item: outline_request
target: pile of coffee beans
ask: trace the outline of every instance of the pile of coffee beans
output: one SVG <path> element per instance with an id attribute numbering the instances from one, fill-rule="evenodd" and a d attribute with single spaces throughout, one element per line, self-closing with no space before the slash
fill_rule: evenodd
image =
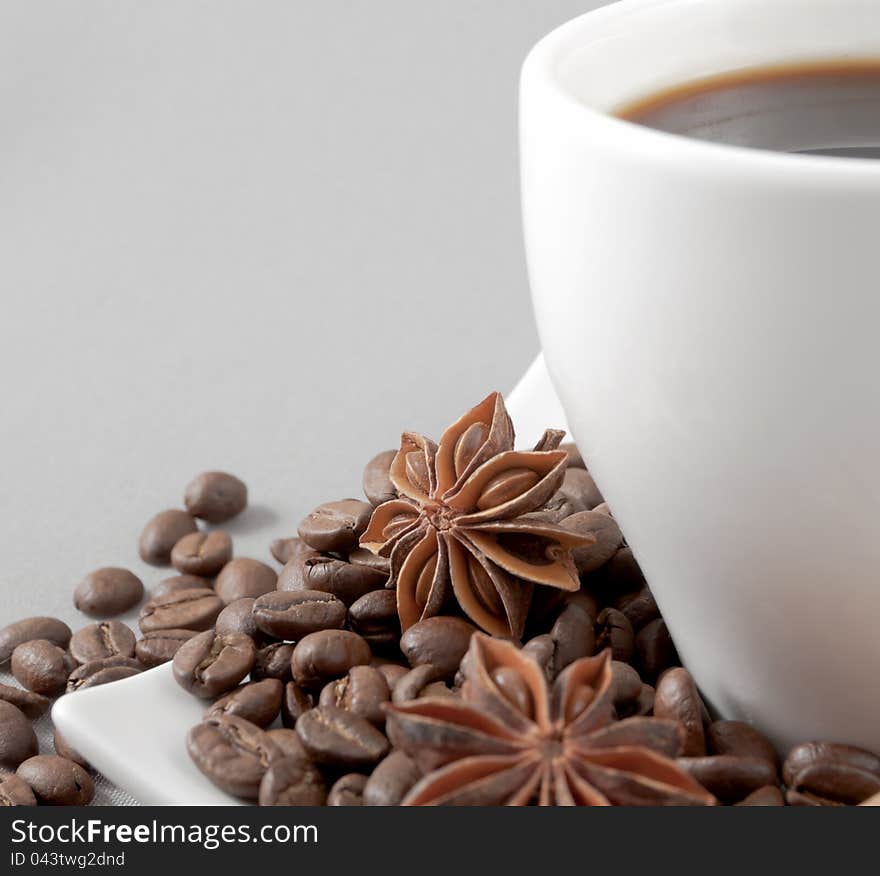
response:
<path id="1" fill-rule="evenodd" d="M 177 574 L 162 580 L 139 609 L 140 636 L 115 617 L 143 601 L 143 583 L 124 568 L 104 568 L 89 574 L 74 591 L 75 606 L 95 620 L 74 633 L 56 618 L 29 618 L 0 629 L 0 665 L 8 660 L 21 689 L 0 684 L 0 805 L 83 804 L 92 798 L 90 766 L 55 733 L 55 755 L 40 754 L 31 722 L 46 712 L 53 696 L 114 681 L 170 661 L 176 682 L 205 704 L 204 718 L 182 741 L 200 772 L 228 794 L 264 805 L 398 805 L 421 777 L 418 766 L 385 735 L 386 706 L 425 697 L 458 697 L 463 664 L 475 627 L 463 617 L 447 614 L 422 620 L 401 633 L 387 561 L 358 546 L 375 506 L 397 496 L 387 473 L 395 453 L 389 450 L 369 461 L 362 480 L 366 500 L 345 499 L 320 505 L 299 524 L 297 535 L 273 541 L 268 550 L 281 569 L 259 559 L 234 556 L 232 539 L 221 529 L 201 529 L 197 521 L 220 526 L 247 507 L 247 488 L 237 477 L 216 471 L 200 475 L 185 489 L 185 509 L 162 510 L 147 523 L 138 543 L 141 558 L 154 566 L 172 565 Z M 823 741 L 799 744 L 782 760 L 770 742 L 748 723 L 712 719 L 688 671 L 680 666 L 673 641 L 630 548 L 573 445 L 568 445 L 569 465 L 564 482 L 545 512 L 555 523 L 594 535 L 595 544 L 573 553 L 583 586 L 573 595 L 538 587 L 521 645 L 552 681 L 571 662 L 609 647 L 613 656 L 615 708 L 619 717 L 654 715 L 680 722 L 685 740 L 677 762 L 722 803 L 741 806 L 856 805 L 880 793 L 880 757 L 868 751 Z"/>

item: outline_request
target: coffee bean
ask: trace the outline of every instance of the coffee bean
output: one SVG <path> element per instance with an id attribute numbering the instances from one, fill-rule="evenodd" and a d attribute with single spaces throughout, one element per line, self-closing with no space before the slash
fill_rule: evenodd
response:
<path id="1" fill-rule="evenodd" d="M 584 587 L 573 593 L 565 594 L 565 605 L 576 604 L 594 619 L 598 617 L 600 610 L 599 602 L 596 596 Z"/>
<path id="2" fill-rule="evenodd" d="M 87 761 L 74 749 L 69 744 L 56 727 L 53 733 L 53 744 L 57 755 L 72 761 L 87 770 L 92 769 Z"/>
<path id="3" fill-rule="evenodd" d="M 355 499 L 346 499 L 338 501 L 325 503 L 314 510 L 299 523 L 298 535 L 313 549 L 325 552 L 346 553 L 358 547 L 358 539 L 366 529 L 372 513 L 372 505 Z"/>
<path id="4" fill-rule="evenodd" d="M 70 692 L 94 687 L 128 678 L 141 672 L 143 667 L 136 659 L 119 655 L 97 660 L 81 665 L 72 671 L 68 679 L 66 690 Z"/>
<path id="5" fill-rule="evenodd" d="M 64 689 L 68 676 L 77 664 L 69 654 L 57 646 L 46 640 L 38 639 L 18 645 L 13 652 L 11 663 L 12 674 L 22 686 L 36 693 L 51 697 L 59 695 Z"/>
<path id="6" fill-rule="evenodd" d="M 17 646 L 26 642 L 38 639 L 46 640 L 62 648 L 67 648 L 71 635 L 71 630 L 66 624 L 56 618 L 39 616 L 23 619 L 10 624 L 0 630 L 0 665 L 8 660 Z"/>
<path id="7" fill-rule="evenodd" d="M 283 539 L 277 539 L 272 542 L 270 546 L 270 551 L 273 557 L 283 565 L 295 559 L 303 560 L 310 557 L 316 557 L 321 554 L 307 545 L 303 540 L 298 537 L 290 537 Z"/>
<path id="8" fill-rule="evenodd" d="M 299 590 L 297 591 L 274 591 L 260 596 L 255 602 L 253 608 L 253 616 L 256 626 L 266 633 L 279 639 L 298 640 L 311 633 L 322 630 L 342 628 L 346 617 L 346 606 L 334 596 L 320 591 Z"/>
<path id="9" fill-rule="evenodd" d="M 783 766 L 783 782 L 790 786 L 794 784 L 798 773 L 804 769 L 815 764 L 830 763 L 839 763 L 880 775 L 880 757 L 861 748 L 837 743 L 823 742 L 809 742 L 795 746 L 789 753 Z"/>
<path id="10" fill-rule="evenodd" d="M 171 563 L 180 573 L 210 578 L 217 574 L 232 558 L 233 549 L 231 537 L 221 529 L 207 533 L 197 532 L 186 535 L 177 542 L 171 552 Z"/>
<path id="11" fill-rule="evenodd" d="M 409 791 L 421 779 L 421 773 L 413 761 L 403 751 L 395 750 L 385 757 L 376 767 L 368 779 L 363 791 L 363 803 L 368 806 L 398 806 Z"/>
<path id="12" fill-rule="evenodd" d="M 761 806 L 761 807 L 772 806 L 785 806 L 785 800 L 781 790 L 777 785 L 766 785 L 752 792 L 734 805 L 742 807 Z"/>
<path id="13" fill-rule="evenodd" d="M 542 669 L 549 680 L 555 678 L 555 664 L 556 642 L 550 634 L 542 634 L 531 639 L 523 645 L 523 653 L 531 657 Z"/>
<path id="14" fill-rule="evenodd" d="M 390 479 L 390 467 L 396 455 L 397 450 L 387 450 L 379 453 L 368 462 L 363 472 L 362 483 L 364 494 L 373 506 L 377 506 L 385 502 L 398 498 L 397 491 Z"/>
<path id="15" fill-rule="evenodd" d="M 592 544 L 572 550 L 571 556 L 579 575 L 587 574 L 601 567 L 613 557 L 623 542 L 623 536 L 618 525 L 614 519 L 599 512 L 586 510 L 578 512 L 562 520 L 559 525 L 568 530 L 595 539 Z"/>
<path id="16" fill-rule="evenodd" d="M 342 677 L 354 666 L 369 664 L 371 657 L 369 646 L 363 638 L 352 632 L 341 630 L 324 630 L 307 635 L 296 644 L 291 661 L 293 678 L 299 684 L 307 688 L 318 688 L 330 680 Z"/>
<path id="17" fill-rule="evenodd" d="M 130 657 L 134 655 L 136 640 L 135 634 L 127 625 L 119 621 L 113 620 L 88 625 L 78 631 L 71 637 L 69 649 L 74 659 L 81 664 L 116 655 L 120 655 Z"/>
<path id="18" fill-rule="evenodd" d="M 637 716 L 647 716 L 653 714 L 654 707 L 656 696 L 656 690 L 651 686 L 643 683 L 635 706 L 634 713 Z"/>
<path id="19" fill-rule="evenodd" d="M 267 679 L 242 685 L 216 701 L 206 713 L 206 717 L 221 715 L 235 715 L 262 727 L 268 726 L 278 716 L 282 700 L 283 684 L 276 679 Z"/>
<path id="20" fill-rule="evenodd" d="M 437 669 L 431 664 L 422 664 L 412 669 L 405 675 L 397 681 L 392 690 L 392 704 L 399 705 L 420 698 L 426 688 L 437 675 Z"/>
<path id="21" fill-rule="evenodd" d="M 21 710 L 7 701 L 0 701 L 0 768 L 14 770 L 20 763 L 38 752 L 38 742 L 33 728 Z"/>
<path id="22" fill-rule="evenodd" d="M 239 633 L 251 637 L 255 642 L 259 639 L 263 640 L 267 637 L 257 628 L 253 614 L 253 607 L 256 600 L 252 597 L 245 597 L 234 601 L 225 606 L 218 616 L 215 623 L 215 631 L 219 634 Z"/>
<path id="23" fill-rule="evenodd" d="M 281 707 L 282 724 L 287 728 L 294 728 L 299 718 L 314 706 L 313 698 L 294 682 L 290 681 L 285 685 Z"/>
<path id="24" fill-rule="evenodd" d="M 635 637 L 631 624 L 624 614 L 616 609 L 607 607 L 599 613 L 596 623 L 596 650 L 600 651 L 606 648 L 610 648 L 614 660 L 627 663 L 631 662 L 635 653 Z"/>
<path id="25" fill-rule="evenodd" d="M 635 642 L 642 677 L 648 681 L 655 681 L 664 670 L 679 663 L 678 655 L 665 623 L 661 617 L 645 625 L 636 635 Z"/>
<path id="26" fill-rule="evenodd" d="M 302 560 L 294 558 L 279 572 L 277 588 L 280 591 L 315 590 L 333 594 L 348 607 L 365 594 L 385 586 L 387 575 L 383 572 L 364 565 L 353 564 L 339 559 L 320 555 Z"/>
<path id="27" fill-rule="evenodd" d="M 565 442 L 559 445 L 559 449 L 565 451 L 567 455 L 567 467 L 572 468 L 587 468 L 581 454 L 576 445 L 572 442 Z"/>
<path id="28" fill-rule="evenodd" d="M 185 535 L 199 531 L 196 522 L 188 512 L 177 509 L 168 509 L 157 514 L 148 521 L 140 537 L 138 547 L 140 557 L 144 562 L 158 566 L 170 565 L 171 552 L 177 542 Z"/>
<path id="29" fill-rule="evenodd" d="M 225 603 L 209 588 L 177 591 L 151 600 L 142 607 L 138 622 L 141 630 L 144 634 L 158 630 L 181 629 L 202 631 L 212 627 Z"/>
<path id="30" fill-rule="evenodd" d="M 343 710 L 319 706 L 304 713 L 297 722 L 296 730 L 306 750 L 316 763 L 339 769 L 373 766 L 387 754 L 389 747 L 387 738 L 364 718 Z"/>
<path id="31" fill-rule="evenodd" d="M 34 692 L 0 683 L 0 700 L 16 707 L 30 720 L 36 720 L 46 712 L 51 704 L 50 699 Z"/>
<path id="32" fill-rule="evenodd" d="M 645 578 L 629 547 L 622 547 L 596 574 L 601 580 L 602 589 L 609 594 L 623 594 L 638 591 L 646 586 Z"/>
<path id="33" fill-rule="evenodd" d="M 251 672 L 251 679 L 260 680 L 267 678 L 274 678 L 286 683 L 292 679 L 291 660 L 294 648 L 293 644 L 284 642 L 274 642 L 258 650 L 253 668 Z"/>
<path id="34" fill-rule="evenodd" d="M 594 620 L 578 603 L 569 603 L 563 610 L 552 627 L 550 635 L 555 645 L 553 663 L 556 674 L 576 660 L 593 654 L 595 649 Z"/>
<path id="35" fill-rule="evenodd" d="M 789 754 L 783 766 L 783 779 L 788 788 L 789 802 L 798 805 L 855 805 L 880 791 L 880 758 L 868 751 L 848 745 L 823 742 L 814 742 L 796 746 Z"/>
<path id="36" fill-rule="evenodd" d="M 297 733 L 294 730 L 284 727 L 266 730 L 266 734 L 275 744 L 280 749 L 282 756 L 286 757 L 309 758 Z"/>
<path id="37" fill-rule="evenodd" d="M 207 630 L 187 641 L 179 648 L 172 661 L 173 673 L 176 680 L 183 688 L 202 698 L 212 698 L 231 690 L 249 673 L 256 656 L 256 649 L 253 642 L 249 637 L 239 634 L 218 635 L 212 630 Z"/>
<path id="38" fill-rule="evenodd" d="M 144 588 L 140 579 L 131 572 L 123 568 L 105 567 L 94 571 L 85 577 L 77 586 L 74 593 L 74 605 L 80 611 L 90 616 L 105 618 L 125 613 L 140 602 L 144 594 Z"/>
<path id="39" fill-rule="evenodd" d="M 269 765 L 282 757 L 281 750 L 263 730 L 246 720 L 234 716 L 210 717 L 191 729 L 187 737 L 187 749 L 191 758 L 200 771 L 218 787 L 235 796 L 253 800 L 257 799 L 261 781 Z"/>
<path id="40" fill-rule="evenodd" d="M 236 558 L 227 563 L 220 572 L 215 582 L 215 592 L 227 604 L 242 598 L 256 598 L 264 594 L 275 590 L 278 579 L 277 575 L 271 567 L 257 560 L 248 558 Z"/>
<path id="41" fill-rule="evenodd" d="M 400 641 L 400 647 L 412 667 L 431 663 L 436 669 L 438 678 L 453 678 L 464 655 L 468 649 L 471 637 L 476 630 L 474 626 L 461 618 L 441 616 L 419 621 L 404 632 Z"/>
<path id="42" fill-rule="evenodd" d="M 372 648 L 387 646 L 396 646 L 400 638 L 400 626 L 396 601 L 396 591 L 389 589 L 379 589 L 370 592 L 359 598 L 350 606 L 348 616 L 353 630 L 363 636 L 370 644 Z"/>
<path id="43" fill-rule="evenodd" d="M 37 755 L 26 760 L 18 767 L 16 774 L 31 787 L 38 802 L 44 805 L 59 805 L 80 806 L 88 804 L 94 795 L 94 787 L 93 782 L 87 771 L 78 764 L 59 755 Z"/>
<path id="44" fill-rule="evenodd" d="M 30 786 L 22 779 L 13 773 L 6 774 L 0 773 L 0 807 L 31 806 L 37 806 L 37 801 Z"/>
<path id="45" fill-rule="evenodd" d="M 312 763 L 303 749 L 294 756 L 285 756 L 270 765 L 261 783 L 259 797 L 259 806 L 324 806 L 327 798 L 327 790 L 320 772 Z M 278 732 L 293 732 L 291 731 L 274 731 Z"/>
<path id="46" fill-rule="evenodd" d="M 566 471 L 562 484 L 556 494 L 563 497 L 578 511 L 591 510 L 604 501 L 590 473 L 585 469 L 570 466 Z"/>
<path id="47" fill-rule="evenodd" d="M 876 773 L 839 763 L 829 762 L 807 766 L 797 774 L 788 791 L 792 805 L 831 806 L 846 806 L 858 805 L 880 791 L 880 777 Z"/>
<path id="48" fill-rule="evenodd" d="M 367 780 L 366 776 L 355 773 L 349 773 L 339 778 L 331 788 L 327 798 L 327 806 L 363 806 L 363 794 Z"/>
<path id="49" fill-rule="evenodd" d="M 710 724 L 706 731 L 706 738 L 709 751 L 714 754 L 762 758 L 777 766 L 779 762 L 777 753 L 771 742 L 762 734 L 746 722 L 727 720 L 719 720 Z"/>
<path id="50" fill-rule="evenodd" d="M 618 597 L 615 601 L 615 607 L 620 610 L 627 617 L 635 632 L 639 631 L 650 622 L 660 617 L 660 613 L 655 600 L 649 588 L 645 586 L 641 590 Z"/>
<path id="51" fill-rule="evenodd" d="M 643 685 L 639 674 L 629 664 L 614 660 L 611 666 L 612 674 L 611 697 L 618 714 L 632 714 L 636 709 Z"/>
<path id="52" fill-rule="evenodd" d="M 321 691 L 319 705 L 342 709 L 365 718 L 380 729 L 384 727 L 385 719 L 383 704 L 390 700 L 390 690 L 385 677 L 378 669 L 370 666 L 355 666 L 342 678 L 328 683 Z"/>
<path id="53" fill-rule="evenodd" d="M 391 663 L 384 663 L 376 667 L 384 675 L 390 691 L 393 691 L 398 681 L 399 681 L 411 671 L 410 667 L 399 664 Z"/>
<path id="54" fill-rule="evenodd" d="M 728 755 L 717 755 L 691 758 L 683 757 L 677 759 L 677 764 L 715 796 L 724 803 L 734 803 L 742 800 L 755 790 L 775 782 L 776 778 L 776 771 L 774 766 L 766 760 Z"/>
<path id="55" fill-rule="evenodd" d="M 387 576 L 390 572 L 390 559 L 385 557 L 380 556 L 365 548 L 359 547 L 352 551 L 348 555 L 348 561 L 353 564 L 365 566 L 383 574 Z"/>
<path id="56" fill-rule="evenodd" d="M 683 725 L 685 734 L 682 756 L 693 757 L 703 757 L 706 753 L 706 742 L 702 717 L 704 708 L 697 688 L 689 672 L 683 668 L 673 668 L 663 673 L 659 680 L 654 701 L 654 715 L 659 718 L 667 718 L 678 721 Z"/>
<path id="57" fill-rule="evenodd" d="M 238 478 L 226 472 L 210 471 L 199 474 L 187 485 L 184 495 L 184 504 L 191 515 L 214 524 L 226 522 L 239 514 L 246 508 L 248 496 L 246 485 Z"/>
<path id="58" fill-rule="evenodd" d="M 213 580 L 201 577 L 194 575 L 183 574 L 163 579 L 152 591 L 152 599 L 157 599 L 174 592 L 193 589 L 213 589 Z"/>
<path id="59" fill-rule="evenodd" d="M 171 661 L 182 644 L 197 634 L 193 631 L 182 629 L 168 629 L 148 632 L 136 643 L 135 652 L 136 657 L 145 667 L 150 668 Z"/>
<path id="60" fill-rule="evenodd" d="M 273 762 L 268 768 L 261 781 L 258 798 L 260 806 L 321 806 L 325 804 L 327 796 L 327 790 L 321 773 L 307 757 L 283 757 Z"/>

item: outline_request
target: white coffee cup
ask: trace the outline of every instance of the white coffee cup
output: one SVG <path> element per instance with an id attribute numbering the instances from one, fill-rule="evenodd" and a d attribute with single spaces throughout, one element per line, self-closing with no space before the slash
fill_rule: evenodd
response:
<path id="1" fill-rule="evenodd" d="M 782 747 L 808 739 L 838 740 L 880 751 L 880 180 L 880 162 L 751 150 L 664 134 L 617 119 L 610 114 L 625 102 L 707 75 L 770 64 L 880 56 L 880 3 L 874 0 L 626 0 L 569 22 L 537 44 L 524 65 L 521 89 L 522 188 L 527 255 L 538 327 L 548 369 L 575 438 L 645 572 L 680 652 L 712 707 L 723 716 L 752 721 Z M 519 410 L 542 411 L 541 379 L 532 377 L 530 398 L 518 397 Z"/>

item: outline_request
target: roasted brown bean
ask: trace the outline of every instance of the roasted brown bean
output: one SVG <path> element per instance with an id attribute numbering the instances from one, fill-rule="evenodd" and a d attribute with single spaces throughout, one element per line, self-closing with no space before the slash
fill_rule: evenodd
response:
<path id="1" fill-rule="evenodd" d="M 659 678 L 654 701 L 654 715 L 659 718 L 667 718 L 679 721 L 685 729 L 683 756 L 692 757 L 703 757 L 706 753 L 706 742 L 702 718 L 704 707 L 695 683 L 687 670 L 679 667 L 668 670 Z"/>
<path id="2" fill-rule="evenodd" d="M 368 806 L 397 806 L 421 777 L 420 771 L 412 760 L 402 751 L 394 750 L 376 766 L 363 789 L 363 803 Z"/>
<path id="3" fill-rule="evenodd" d="M 121 614 L 131 609 L 140 602 L 144 594 L 144 587 L 140 579 L 127 569 L 112 567 L 96 569 L 84 578 L 78 585 L 74 593 L 74 605 L 80 611 L 90 616 L 106 618 Z"/>
<path id="4" fill-rule="evenodd" d="M 196 765 L 215 785 L 233 795 L 253 800 L 257 799 L 261 781 L 270 764 L 282 757 L 282 752 L 266 732 L 249 722 L 234 716 L 211 717 L 190 730 L 187 739 L 187 748 L 191 758 Z"/>
<path id="5" fill-rule="evenodd" d="M 58 755 L 37 755 L 26 760 L 18 767 L 16 774 L 30 786 L 38 802 L 45 805 L 87 805 L 94 795 L 94 787 L 91 777 L 79 764 Z"/>
<path id="6" fill-rule="evenodd" d="M 367 776 L 355 773 L 349 773 L 337 780 L 331 788 L 327 798 L 327 806 L 362 806 L 364 789 L 367 781 Z"/>
<path id="7" fill-rule="evenodd" d="M 179 629 L 202 631 L 213 626 L 224 604 L 214 591 L 204 588 L 173 592 L 161 597 L 152 599 L 143 606 L 138 621 L 141 630 L 144 634 L 158 630 Z"/>
<path id="8" fill-rule="evenodd" d="M 207 630 L 187 641 L 179 648 L 172 661 L 173 673 L 176 681 L 185 689 L 202 698 L 212 698 L 231 690 L 249 673 L 256 656 L 256 650 L 253 642 L 249 637 L 239 634 L 216 635 L 213 630 Z"/>
<path id="9" fill-rule="evenodd" d="M 338 501 L 325 503 L 314 510 L 299 523 L 298 534 L 310 547 L 323 552 L 347 553 L 357 547 L 359 537 L 366 529 L 372 513 L 372 505 L 355 499 L 346 499 Z"/>
<path id="10" fill-rule="evenodd" d="M 331 629 L 339 629 L 344 625 L 346 617 L 346 607 L 340 600 L 330 594 L 319 591 L 300 590 L 296 591 L 273 591 L 257 598 L 253 607 L 253 616 L 256 626 L 264 632 L 279 639 L 298 640 L 314 632 Z"/>
<path id="11" fill-rule="evenodd" d="M 198 532 L 187 534 L 176 543 L 171 553 L 171 563 L 180 573 L 210 578 L 217 574 L 231 560 L 233 551 L 232 538 L 221 529 L 206 533 Z"/>
<path id="12" fill-rule="evenodd" d="M 774 766 L 766 760 L 728 755 L 719 755 L 692 758 L 682 757 L 676 762 L 697 781 L 724 803 L 734 803 L 742 800 L 755 790 L 774 783 L 776 779 L 776 771 Z"/>
<path id="13" fill-rule="evenodd" d="M 136 657 L 145 667 L 150 668 L 172 660 L 180 646 L 194 636 L 195 632 L 190 630 L 168 629 L 145 633 L 143 637 L 136 643 L 135 652 Z"/>
<path id="14" fill-rule="evenodd" d="M 262 727 L 268 726 L 278 716 L 281 705 L 283 689 L 282 683 L 276 679 L 264 679 L 239 686 L 216 701 L 206 713 L 206 717 L 218 715 L 235 715 Z"/>
<path id="15" fill-rule="evenodd" d="M 397 498 L 397 491 L 390 479 L 389 473 L 391 464 L 397 452 L 396 450 L 386 450 L 378 454 L 369 461 L 364 470 L 362 481 L 363 490 L 366 497 L 373 506 L 377 506 L 385 502 Z"/>
<path id="16" fill-rule="evenodd" d="M 36 693 L 50 697 L 56 696 L 63 692 L 68 676 L 77 664 L 69 654 L 47 640 L 34 640 L 18 645 L 13 652 L 11 662 L 11 670 L 13 675 L 22 686 Z"/>
<path id="17" fill-rule="evenodd" d="M 134 655 L 136 641 L 135 634 L 127 625 L 119 621 L 113 620 L 88 625 L 77 631 L 70 640 L 69 650 L 74 659 L 81 664 L 117 655 L 130 657 Z"/>
<path id="18" fill-rule="evenodd" d="M 251 679 L 260 680 L 267 678 L 275 678 L 285 683 L 292 680 L 291 659 L 294 648 L 294 644 L 283 642 L 274 642 L 258 650 L 254 666 L 251 671 Z"/>
<path id="19" fill-rule="evenodd" d="M 67 648 L 71 635 L 71 630 L 66 624 L 54 617 L 37 616 L 23 619 L 10 624 L 0 630 L 0 664 L 4 663 L 9 660 L 15 648 L 19 645 L 29 641 L 40 639 L 46 640 L 63 649 Z"/>
<path id="20" fill-rule="evenodd" d="M 36 720 L 48 711 L 51 702 L 49 698 L 31 691 L 0 683 L 0 700 L 9 703 L 17 708 L 30 720 Z"/>
<path id="21" fill-rule="evenodd" d="M 321 773 L 307 757 L 283 757 L 271 763 L 261 781 L 258 798 L 260 806 L 321 806 L 325 804 L 327 796 L 327 790 Z"/>
<path id="22" fill-rule="evenodd" d="M 226 472 L 208 471 L 198 475 L 187 485 L 184 495 L 184 503 L 189 512 L 193 516 L 214 524 L 226 522 L 239 514 L 246 508 L 248 496 L 246 485 L 238 478 Z"/>
<path id="23" fill-rule="evenodd" d="M 5 701 L 0 701 L 0 775 L 4 769 L 13 770 L 23 761 L 37 754 L 38 750 L 38 742 L 32 726 L 23 713 L 13 705 Z"/>
<path id="24" fill-rule="evenodd" d="M 593 543 L 573 550 L 571 555 L 579 574 L 583 575 L 594 571 L 602 566 L 613 557 L 623 542 L 623 536 L 617 522 L 611 517 L 598 511 L 580 511 L 561 520 L 559 525 L 566 529 L 594 539 Z"/>
<path id="25" fill-rule="evenodd" d="M 412 667 L 428 664 L 434 665 L 437 673 L 436 678 L 453 678 L 469 646 L 471 637 L 476 630 L 474 626 L 460 618 L 448 616 L 438 616 L 419 621 L 404 632 L 400 641 L 400 647 Z"/>
<path id="26" fill-rule="evenodd" d="M 214 588 L 217 595 L 227 604 L 242 598 L 256 598 L 275 589 L 279 577 L 272 568 L 258 560 L 247 558 L 236 558 L 227 563 L 217 576 Z"/>
<path id="27" fill-rule="evenodd" d="M 341 630 L 324 630 L 307 635 L 296 644 L 292 658 L 292 672 L 295 682 L 307 688 L 318 688 L 330 680 L 342 677 L 354 666 L 368 664 L 372 656 L 368 645 L 363 638 L 352 632 Z"/>
<path id="28" fill-rule="evenodd" d="M 322 690 L 319 701 L 319 706 L 329 706 L 349 711 L 366 719 L 379 728 L 383 728 L 385 723 L 383 704 L 390 700 L 390 691 L 385 676 L 376 668 L 369 666 L 354 666 L 344 678 L 329 682 Z"/>
<path id="29" fill-rule="evenodd" d="M 387 738 L 365 719 L 347 711 L 326 707 L 317 707 L 306 712 L 298 719 L 296 730 L 306 750 L 316 763 L 339 769 L 373 766 L 387 754 L 389 747 Z"/>
<path id="30" fill-rule="evenodd" d="M 177 509 L 168 509 L 157 514 L 148 521 L 143 530 L 138 543 L 139 555 L 143 561 L 152 565 L 162 566 L 169 565 L 173 547 L 183 536 L 199 531 L 196 522 L 188 512 Z"/>
<path id="31" fill-rule="evenodd" d="M 350 563 L 336 558 L 320 555 L 304 559 L 294 558 L 279 573 L 277 587 L 278 591 L 314 590 L 330 593 L 349 606 L 365 594 L 385 586 L 387 579 L 386 573 L 367 566 Z"/>

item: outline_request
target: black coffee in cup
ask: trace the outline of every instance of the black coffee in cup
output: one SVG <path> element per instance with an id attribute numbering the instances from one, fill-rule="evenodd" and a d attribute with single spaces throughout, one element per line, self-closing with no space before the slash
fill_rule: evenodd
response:
<path id="1" fill-rule="evenodd" d="M 640 99 L 618 109 L 616 115 L 624 119 L 662 131 L 709 141 L 768 150 L 880 159 L 880 63 L 879 59 L 814 63 L 756 68 L 732 72 L 679 85 Z"/>

